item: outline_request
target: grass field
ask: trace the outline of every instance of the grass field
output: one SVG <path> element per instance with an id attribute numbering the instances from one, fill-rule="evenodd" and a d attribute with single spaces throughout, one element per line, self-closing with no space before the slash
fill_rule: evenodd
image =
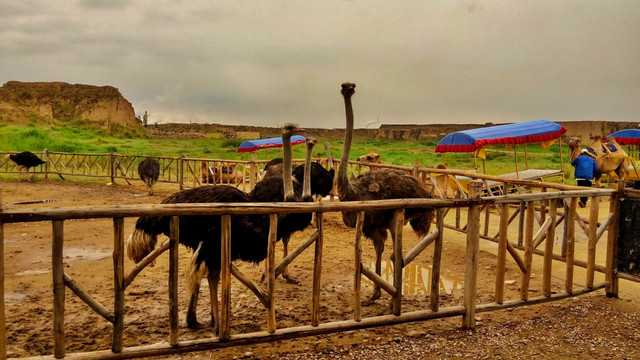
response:
<path id="1" fill-rule="evenodd" d="M 153 137 L 149 135 L 127 135 L 115 136 L 96 130 L 64 126 L 25 126 L 0 124 L 0 151 L 41 151 L 46 148 L 50 151 L 77 153 L 115 153 L 157 156 L 177 156 L 198 157 L 216 159 L 249 159 L 249 153 L 238 153 L 237 148 L 243 140 L 169 137 Z M 404 141 L 353 141 L 351 159 L 370 152 L 376 152 L 382 155 L 383 163 L 404 166 L 412 166 L 416 162 L 425 167 L 435 167 L 443 162 L 443 155 L 434 152 L 436 142 Z M 539 169 L 560 169 L 559 149 L 557 144 L 547 149 L 542 149 L 539 144 L 528 144 L 526 160 L 524 145 L 518 145 L 516 149 L 518 156 L 518 169 L 523 170 L 528 162 L 528 168 Z M 514 149 L 503 146 L 494 146 L 486 149 L 487 158 L 485 163 L 486 173 L 494 175 L 514 172 L 516 167 Z M 474 169 L 474 153 L 446 153 L 445 162 L 448 168 L 465 169 Z M 279 148 L 258 151 L 258 159 L 270 159 L 281 156 Z M 339 159 L 342 147 L 342 141 L 331 143 L 331 153 Z M 571 167 L 568 163 L 567 147 L 563 145 L 564 165 L 565 174 L 571 174 Z M 294 146 L 294 158 L 304 158 L 304 146 Z M 326 156 L 324 141 L 320 138 L 316 150 Z M 482 162 L 478 158 L 478 171 L 483 172 Z"/>

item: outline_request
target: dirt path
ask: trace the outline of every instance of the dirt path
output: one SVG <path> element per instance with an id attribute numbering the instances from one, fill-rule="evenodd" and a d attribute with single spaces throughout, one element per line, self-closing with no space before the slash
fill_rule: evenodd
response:
<path id="1" fill-rule="evenodd" d="M 459 317 L 286 341 L 231 349 L 182 355 L 182 359 L 214 358 L 219 359 L 247 358 L 274 359 L 353 359 L 518 358 L 540 356 L 544 358 L 625 359 L 640 358 L 640 298 L 637 284 L 621 280 L 620 299 L 607 299 L 602 291 L 563 301 L 478 315 L 476 331 L 462 331 Z M 5 224 L 5 294 L 9 358 L 52 354 L 51 224 L 47 222 Z M 158 203 L 177 189 L 175 185 L 159 185 L 153 196 L 146 196 L 142 183 L 131 186 L 107 185 L 80 185 L 69 182 L 41 181 L 26 183 L 0 181 L 5 209 L 61 206 Z M 112 220 L 75 220 L 65 222 L 65 272 L 108 308 L 113 308 L 112 251 L 113 235 Z M 167 291 L 168 259 L 164 254 L 157 261 L 155 266 L 144 270 L 127 290 L 124 346 L 132 346 L 168 341 L 168 295 Z M 338 213 L 325 214 L 325 242 L 322 281 L 321 321 L 345 320 L 352 318 L 351 303 L 354 231 L 344 226 Z M 289 267 L 302 284 L 294 285 L 277 280 L 277 327 L 309 325 L 310 319 L 313 250 L 308 250 Z M 110 349 L 111 326 L 67 290 L 65 320 L 67 353 Z M 447 229 L 444 244 L 441 306 L 461 305 L 465 241 L 464 235 Z M 265 312 L 258 299 L 235 281 L 232 287 L 232 334 L 266 330 Z M 429 303 L 428 290 L 432 250 L 426 250 L 405 270 L 403 311 L 427 308 Z M 496 260 L 494 243 L 483 242 L 480 255 L 478 303 L 493 302 Z M 180 275 L 180 339 L 210 338 L 212 332 L 206 327 L 196 331 L 186 328 L 185 317 L 187 302 L 184 278 Z M 510 258 L 507 262 L 506 299 L 518 299 L 520 272 Z M 535 266 L 531 282 L 531 296 L 542 295 L 541 260 L 534 256 Z M 208 325 L 208 290 L 204 281 L 198 315 L 201 322 Z M 364 317 L 386 312 L 389 297 L 384 295 L 376 305 L 362 309 Z M 554 262 L 553 287 L 559 291 L 564 285 L 564 263 Z M 259 280 L 263 267 L 237 263 L 238 267 L 252 279 Z M 374 258 L 373 247 L 366 241 L 363 245 L 365 261 L 371 263 Z M 406 228 L 404 234 L 405 249 L 410 248 L 418 239 Z M 180 247 L 181 270 L 189 259 L 189 252 Z M 135 218 L 127 218 L 125 222 L 125 237 L 132 231 Z M 309 229 L 293 238 L 293 248 L 313 230 Z M 576 268 L 576 283 L 583 283 L 584 271 Z M 362 296 L 368 296 L 372 288 L 365 283 Z M 585 256 L 583 246 L 579 244 L 576 257 Z M 125 264 L 127 273 L 134 263 L 127 259 Z M 390 241 L 384 254 L 387 260 L 390 252 Z M 281 257 L 281 245 L 278 245 L 277 259 Z"/>

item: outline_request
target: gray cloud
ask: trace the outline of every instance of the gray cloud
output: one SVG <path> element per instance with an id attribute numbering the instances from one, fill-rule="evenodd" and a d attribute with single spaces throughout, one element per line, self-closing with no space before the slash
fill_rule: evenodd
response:
<path id="1" fill-rule="evenodd" d="M 385 1 L 268 2 L 152 1 L 81 1 L 76 3 L 36 1 L 25 4 L 0 4 L 0 81 L 57 81 L 116 86 L 133 104 L 138 114 L 148 110 L 157 122 L 184 121 L 261 125 L 276 125 L 293 120 L 305 126 L 343 127 L 343 111 L 338 85 L 346 80 L 358 83 L 354 100 L 357 127 L 377 118 L 383 123 L 492 122 L 522 121 L 541 118 L 556 120 L 638 120 L 640 91 L 639 3 L 632 1 L 482 1 L 389 2 Z"/>

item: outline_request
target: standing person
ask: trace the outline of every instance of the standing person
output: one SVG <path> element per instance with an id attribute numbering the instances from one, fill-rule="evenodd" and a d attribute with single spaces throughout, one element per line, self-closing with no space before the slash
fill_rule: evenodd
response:
<path id="1" fill-rule="evenodd" d="M 578 186 L 591 187 L 592 185 L 592 181 L 596 175 L 599 171 L 597 164 L 594 158 L 589 155 L 587 149 L 582 149 L 579 156 L 574 159 L 571 164 L 575 167 L 574 177 L 576 180 Z M 581 197 L 579 203 L 579 207 L 585 207 L 589 197 Z"/>

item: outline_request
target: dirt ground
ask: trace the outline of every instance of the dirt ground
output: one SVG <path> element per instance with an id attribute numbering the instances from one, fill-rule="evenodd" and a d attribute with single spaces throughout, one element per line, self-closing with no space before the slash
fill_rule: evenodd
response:
<path id="1" fill-rule="evenodd" d="M 196 359 L 402 359 L 440 359 L 467 358 L 506 359 L 538 357 L 564 359 L 640 359 L 640 286 L 621 279 L 619 299 L 607 298 L 602 291 L 560 301 L 476 315 L 476 330 L 463 330 L 458 317 L 289 340 L 273 343 L 194 353 L 165 358 Z M 5 292 L 8 357 L 47 355 L 53 354 L 51 256 L 51 224 L 47 222 L 5 224 Z M 32 182 L 0 181 L 3 209 L 23 209 L 44 207 L 133 204 L 155 204 L 177 190 L 177 185 L 158 184 L 154 196 L 147 196 L 141 182 L 130 185 L 83 184 L 36 179 Z M 113 308 L 112 220 L 67 220 L 64 225 L 65 243 L 64 250 L 65 272 L 107 308 Z M 127 289 L 124 347 L 168 342 L 168 258 L 165 253 L 156 262 L 156 266 L 145 269 Z M 354 230 L 344 226 L 339 213 L 327 213 L 324 222 L 325 239 L 321 294 L 321 322 L 352 319 L 352 287 Z M 312 246 L 291 264 L 290 272 L 301 281 L 299 285 L 289 284 L 279 278 L 276 287 L 276 319 L 278 328 L 310 324 L 313 253 Z M 94 313 L 67 288 L 65 320 L 67 353 L 110 349 L 111 324 Z M 465 236 L 446 229 L 441 284 L 441 307 L 461 304 L 463 291 Z M 265 310 L 255 296 L 234 279 L 232 286 L 232 334 L 266 330 Z M 405 269 L 403 311 L 429 308 L 431 246 Z M 482 241 L 478 279 L 478 304 L 492 302 L 495 286 L 495 244 Z M 211 330 L 206 326 L 198 330 L 187 329 L 185 319 L 187 300 L 184 277 L 180 274 L 180 339 L 211 338 Z M 508 257 L 505 287 L 506 299 L 519 299 L 520 270 Z M 540 257 L 535 256 L 530 297 L 542 295 L 542 265 Z M 388 313 L 389 296 L 384 295 L 375 305 L 363 309 L 363 317 Z M 200 322 L 208 326 L 208 288 L 204 281 L 198 313 Z M 553 288 L 560 293 L 564 285 L 564 263 L 554 262 Z M 237 262 L 238 269 L 259 282 L 263 267 Z M 373 247 L 367 240 L 363 245 L 365 263 L 374 263 Z M 404 233 L 405 252 L 418 241 L 409 228 Z M 293 237 L 290 246 L 295 247 L 312 232 L 311 228 Z M 575 268 L 576 289 L 584 285 L 585 271 Z M 584 238 L 579 236 L 576 259 L 585 259 Z M 191 253 L 180 247 L 180 265 L 183 270 Z M 126 218 L 126 237 L 132 229 L 136 218 Z M 371 286 L 364 281 L 363 297 L 370 294 Z M 384 257 L 389 259 L 392 243 L 388 242 Z M 126 274 L 134 264 L 126 258 Z M 602 274 L 596 274 L 596 283 L 603 280 Z M 390 275 L 390 265 L 385 263 L 385 272 Z M 281 247 L 278 243 L 277 259 L 281 257 Z M 606 202 L 600 214 L 605 217 Z M 446 220 L 451 223 L 452 211 Z"/>

